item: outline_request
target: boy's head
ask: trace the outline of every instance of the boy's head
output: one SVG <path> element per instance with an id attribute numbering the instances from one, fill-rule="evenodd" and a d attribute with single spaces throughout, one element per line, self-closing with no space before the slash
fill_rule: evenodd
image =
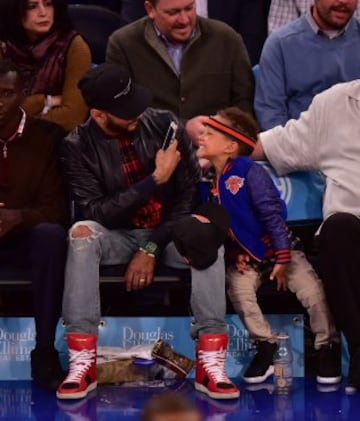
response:
<path id="1" fill-rule="evenodd" d="M 183 395 L 175 393 L 169 393 L 165 394 L 154 396 L 146 403 L 141 420 L 144 421 L 201 421 L 202 418 L 199 412 L 192 402 L 187 399 Z"/>
<path id="2" fill-rule="evenodd" d="M 199 142 L 198 157 L 212 160 L 220 157 L 227 158 L 234 158 L 241 155 L 250 155 L 255 146 L 258 130 L 256 123 L 253 118 L 249 114 L 242 111 L 236 107 L 231 107 L 218 111 L 216 115 L 209 117 L 205 123 L 205 131 L 200 137 Z"/>

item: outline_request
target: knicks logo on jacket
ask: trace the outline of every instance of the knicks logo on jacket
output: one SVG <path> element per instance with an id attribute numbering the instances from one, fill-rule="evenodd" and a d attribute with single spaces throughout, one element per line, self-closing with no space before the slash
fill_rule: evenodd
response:
<path id="1" fill-rule="evenodd" d="M 279 193 L 265 169 L 247 157 L 241 156 L 228 162 L 218 180 L 218 199 L 227 211 L 230 217 L 231 231 L 235 240 L 257 261 L 262 261 L 270 247 L 263 240 L 265 235 L 269 235 L 274 241 L 271 246 L 276 246 L 276 250 L 288 248 L 288 241 L 284 223 L 286 216 L 286 205 L 280 198 Z M 271 221 L 270 225 L 266 221 Z"/>
<path id="2" fill-rule="evenodd" d="M 230 191 L 235 196 L 244 185 L 244 181 L 245 179 L 235 175 L 231 175 L 225 182 L 225 185 L 226 189 Z"/>

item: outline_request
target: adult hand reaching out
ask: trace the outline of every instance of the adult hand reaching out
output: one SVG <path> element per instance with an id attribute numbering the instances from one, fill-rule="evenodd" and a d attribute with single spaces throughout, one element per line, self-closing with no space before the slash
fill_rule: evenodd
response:
<path id="1" fill-rule="evenodd" d="M 200 135 L 204 132 L 205 128 L 205 122 L 208 117 L 204 115 L 199 115 L 187 121 L 185 128 L 187 133 L 191 140 L 193 144 L 197 146 L 198 144 L 199 139 Z"/>

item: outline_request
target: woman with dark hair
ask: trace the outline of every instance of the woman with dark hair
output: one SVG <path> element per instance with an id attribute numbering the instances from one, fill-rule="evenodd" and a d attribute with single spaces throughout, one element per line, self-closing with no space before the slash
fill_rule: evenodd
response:
<path id="1" fill-rule="evenodd" d="M 68 14 L 66 0 L 0 0 L 0 59 L 7 59 L 15 63 L 22 72 L 25 83 L 25 100 L 22 107 L 31 115 L 39 116 L 47 120 L 57 123 L 67 131 L 71 131 L 87 117 L 87 109 L 77 85 L 79 81 L 91 65 L 91 54 L 88 46 L 82 37 L 74 30 Z"/>

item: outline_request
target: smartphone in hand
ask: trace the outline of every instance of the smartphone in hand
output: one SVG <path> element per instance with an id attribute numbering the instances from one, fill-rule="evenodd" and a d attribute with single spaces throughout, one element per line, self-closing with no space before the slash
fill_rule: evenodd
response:
<path id="1" fill-rule="evenodd" d="M 167 149 L 171 142 L 176 136 L 176 132 L 178 128 L 178 124 L 176 122 L 172 121 L 169 126 L 167 130 L 166 134 L 163 141 L 162 148 L 163 150 Z"/>

